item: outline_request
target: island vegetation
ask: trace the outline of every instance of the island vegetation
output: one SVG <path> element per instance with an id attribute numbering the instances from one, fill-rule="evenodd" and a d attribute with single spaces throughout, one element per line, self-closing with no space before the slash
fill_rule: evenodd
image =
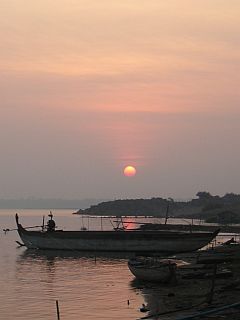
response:
<path id="1" fill-rule="evenodd" d="M 188 201 L 177 201 L 171 198 L 165 199 L 160 197 L 156 197 L 149 199 L 121 199 L 102 202 L 96 205 L 93 205 L 88 208 L 78 210 L 75 214 L 94 215 L 117 216 L 143 216 L 166 217 L 166 213 L 170 217 L 200 219 L 203 221 L 211 223 L 228 224 L 240 223 L 240 195 L 231 193 L 228 193 L 223 196 L 214 196 L 205 191 L 201 191 L 196 194 L 196 198 Z"/>

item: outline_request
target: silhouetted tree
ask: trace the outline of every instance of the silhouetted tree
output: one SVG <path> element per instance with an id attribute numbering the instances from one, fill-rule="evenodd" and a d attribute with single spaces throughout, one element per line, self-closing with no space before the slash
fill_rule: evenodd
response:
<path id="1" fill-rule="evenodd" d="M 213 198 L 212 197 L 212 196 L 209 192 L 201 191 L 197 193 L 196 196 L 199 197 L 200 201 L 202 198 L 204 200 Z"/>

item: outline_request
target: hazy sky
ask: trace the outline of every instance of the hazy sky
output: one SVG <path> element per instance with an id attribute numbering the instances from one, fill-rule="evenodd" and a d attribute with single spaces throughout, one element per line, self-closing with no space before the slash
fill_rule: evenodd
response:
<path id="1" fill-rule="evenodd" d="M 1 110 L 0 125 L 0 198 L 44 197 L 73 198 L 141 198 L 158 196 L 180 198 L 192 198 L 199 190 L 221 195 L 227 192 L 240 193 L 240 142 L 239 138 L 240 118 L 240 0 L 167 0 L 85 0 L 0 0 L 0 106 Z M 133 177 L 124 177 L 123 167 L 128 164 L 136 167 L 138 173 Z"/>

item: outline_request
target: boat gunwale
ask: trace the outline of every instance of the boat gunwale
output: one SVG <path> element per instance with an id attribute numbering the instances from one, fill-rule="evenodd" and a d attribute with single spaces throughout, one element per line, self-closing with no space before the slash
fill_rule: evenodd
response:
<path id="1" fill-rule="evenodd" d="M 219 233 L 220 229 L 218 229 L 213 232 L 190 232 L 182 231 L 177 232 L 175 231 L 147 230 L 141 231 L 143 230 L 129 230 L 131 231 L 123 230 L 117 230 L 119 231 L 113 230 L 66 230 L 68 231 L 60 230 L 56 230 L 51 232 L 45 231 L 34 230 L 30 231 L 26 230 L 21 224 L 18 224 L 18 229 L 19 233 L 25 234 L 30 236 L 49 237 L 64 238 L 68 236 L 86 236 L 95 235 L 97 236 L 104 235 L 108 236 L 115 235 L 117 239 L 119 234 L 120 237 L 124 234 L 130 236 L 130 235 L 145 236 L 157 236 L 167 238 L 165 237 L 172 239 L 181 236 L 181 238 L 201 238 L 208 237 L 213 239 Z"/>

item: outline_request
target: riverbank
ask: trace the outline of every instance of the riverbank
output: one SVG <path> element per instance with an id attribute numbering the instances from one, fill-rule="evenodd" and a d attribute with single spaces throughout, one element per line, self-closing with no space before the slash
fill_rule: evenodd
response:
<path id="1" fill-rule="evenodd" d="M 214 278 L 214 265 L 212 265 L 212 277 L 205 279 L 180 279 L 177 285 L 161 285 L 158 289 L 159 294 L 146 296 L 147 307 L 149 311 L 148 315 L 143 315 L 142 319 L 158 319 L 165 320 L 182 319 L 185 317 L 198 313 L 229 305 L 240 302 L 239 296 L 240 288 L 240 260 L 234 260 L 234 261 L 223 263 L 217 265 L 217 270 L 228 270 L 232 273 L 230 277 L 222 278 Z M 228 319 L 235 320 L 240 318 L 240 309 L 234 308 L 227 309 L 217 314 L 206 315 L 203 319 Z"/>

